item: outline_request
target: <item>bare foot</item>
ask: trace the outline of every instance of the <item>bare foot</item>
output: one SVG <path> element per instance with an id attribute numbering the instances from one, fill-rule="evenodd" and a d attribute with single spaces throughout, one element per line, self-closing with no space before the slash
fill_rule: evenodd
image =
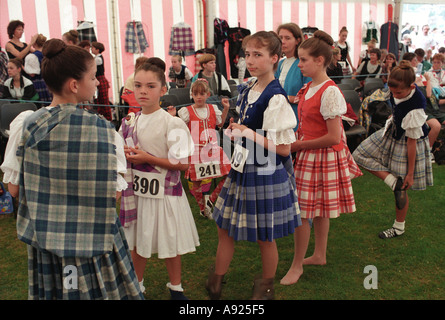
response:
<path id="1" fill-rule="evenodd" d="M 326 260 L 325 256 L 324 258 L 313 256 L 306 258 L 303 261 L 303 265 L 326 265 Z"/>
<path id="2" fill-rule="evenodd" d="M 296 283 L 299 279 L 303 273 L 303 269 L 301 268 L 295 268 L 291 267 L 285 276 L 281 279 L 280 284 L 285 285 L 291 285 Z"/>

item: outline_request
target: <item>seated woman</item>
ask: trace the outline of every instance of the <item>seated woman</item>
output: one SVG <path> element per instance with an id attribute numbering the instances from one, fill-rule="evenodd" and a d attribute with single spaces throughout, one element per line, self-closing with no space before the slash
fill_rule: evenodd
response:
<path id="1" fill-rule="evenodd" d="M 30 101 L 35 101 L 39 100 L 39 96 L 31 80 L 24 77 L 21 72 L 23 68 L 22 61 L 19 59 L 15 58 L 8 61 L 8 74 L 10 77 L 4 82 L 3 95 L 3 99 L 10 99 Z"/>
<path id="2" fill-rule="evenodd" d="M 362 86 L 363 86 L 365 79 L 369 77 L 380 77 L 381 71 L 380 59 L 381 57 L 381 52 L 378 48 L 374 48 L 369 51 L 370 59 L 362 62 L 354 74 L 352 78 L 356 78 L 360 81 Z"/>

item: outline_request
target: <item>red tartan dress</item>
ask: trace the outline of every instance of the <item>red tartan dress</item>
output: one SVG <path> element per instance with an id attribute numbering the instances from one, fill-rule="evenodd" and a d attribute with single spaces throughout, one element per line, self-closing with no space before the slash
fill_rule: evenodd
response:
<path id="1" fill-rule="evenodd" d="M 298 151 L 294 166 L 296 179 L 296 186 L 302 218 L 313 218 L 317 217 L 336 218 L 342 213 L 354 212 L 356 210 L 351 179 L 363 175 L 347 147 L 344 130 L 342 128 L 342 141 L 337 145 L 319 149 L 306 149 Z M 325 83 L 313 96 L 306 100 L 305 96 L 310 86 L 310 82 L 304 91 L 299 103 L 298 112 L 300 122 L 298 132 L 298 139 L 304 141 L 318 138 L 328 133 L 326 122 L 320 112 L 321 100 L 324 91 L 330 86 L 336 84 L 331 80 Z"/>
<path id="2" fill-rule="evenodd" d="M 216 114 L 212 104 L 207 104 L 207 118 L 203 119 L 198 116 L 193 105 L 187 107 L 189 114 L 189 119 L 188 126 L 195 144 L 195 149 L 193 155 L 189 159 L 189 165 L 188 169 L 185 173 L 185 178 L 194 181 L 199 181 L 207 178 L 201 176 L 199 171 L 197 175 L 195 164 L 198 164 L 214 162 L 219 163 L 220 174 L 212 176 L 211 178 L 215 178 L 227 175 L 231 168 L 231 163 L 224 151 L 219 145 L 218 133 L 216 131 Z M 214 168 L 206 168 L 210 170 Z"/>

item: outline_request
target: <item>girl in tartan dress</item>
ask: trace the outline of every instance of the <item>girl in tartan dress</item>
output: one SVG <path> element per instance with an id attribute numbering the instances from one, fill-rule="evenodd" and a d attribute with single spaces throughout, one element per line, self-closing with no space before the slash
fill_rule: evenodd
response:
<path id="1" fill-rule="evenodd" d="M 236 140 L 232 160 L 232 167 L 214 207 L 213 217 L 218 227 L 218 245 L 215 265 L 210 271 L 206 286 L 211 299 L 218 299 L 221 294 L 222 281 L 228 269 L 234 253 L 234 241 L 245 240 L 259 243 L 262 262 L 262 273 L 254 282 L 253 299 L 274 299 L 274 280 L 278 262 L 276 239 L 292 234 L 301 223 L 299 212 L 290 152 L 290 144 L 296 140 L 293 128 L 297 125 L 295 113 L 289 103 L 286 93 L 274 76 L 274 70 L 281 56 L 281 41 L 274 32 L 261 31 L 244 39 L 243 44 L 246 56 L 247 69 L 256 79 L 241 89 L 237 105 L 241 117 L 238 123 L 231 121 L 225 133 Z"/>
<path id="2" fill-rule="evenodd" d="M 191 132 L 195 145 L 195 152 L 190 158 L 188 170 L 185 173 L 185 178 L 189 180 L 189 188 L 192 194 L 196 199 L 200 209 L 200 214 L 204 217 L 211 218 L 211 210 L 224 183 L 225 177 L 219 181 L 217 186 L 209 196 L 210 186 L 213 179 L 226 176 L 230 170 L 230 161 L 227 156 L 219 145 L 219 139 L 214 127 L 224 125 L 229 108 L 229 103 L 228 98 L 222 98 L 223 111 L 221 112 L 216 105 L 208 104 L 205 102 L 210 96 L 210 89 L 207 80 L 203 79 L 197 79 L 191 86 L 192 96 L 195 104 L 179 110 L 178 115 L 188 126 Z M 217 162 L 210 166 L 203 166 L 204 163 Z"/>
<path id="3" fill-rule="evenodd" d="M 374 133 L 359 145 L 352 155 L 358 164 L 385 182 L 394 192 L 396 208 L 396 218 L 392 227 L 379 233 L 379 238 L 388 239 L 402 235 L 405 231 L 405 220 L 409 205 L 408 196 L 406 190 L 411 188 L 415 190 L 424 190 L 428 186 L 433 185 L 430 145 L 428 135 L 429 129 L 426 123 L 427 116 L 425 113 L 426 101 L 423 94 L 414 83 L 416 79 L 416 75 L 410 63 L 404 60 L 391 71 L 387 84 L 391 92 L 390 101 L 393 107 L 393 115 L 387 121 L 385 127 Z"/>
<path id="4" fill-rule="evenodd" d="M 112 117 L 111 107 L 106 106 L 110 105 L 108 91 L 110 87 L 109 82 L 105 76 L 104 59 L 102 55 L 105 49 L 104 45 L 99 42 L 92 42 L 91 47 L 91 52 L 95 55 L 95 59 L 97 66 L 97 72 L 96 77 L 99 82 L 97 94 L 97 98 L 94 103 L 101 105 L 97 107 L 97 112 L 102 115 L 108 120 L 111 121 Z"/>
<path id="5" fill-rule="evenodd" d="M 304 41 L 298 49 L 300 60 L 299 66 L 304 76 L 312 78 L 307 87 L 301 90 L 298 108 L 299 118 L 298 140 L 292 146 L 293 151 L 297 151 L 295 166 L 296 185 L 303 224 L 294 234 L 295 250 L 293 262 L 288 272 L 281 280 L 281 284 L 289 285 L 297 282 L 303 271 L 303 264 L 312 264 L 321 265 L 326 264 L 326 255 L 329 226 L 329 219 L 338 217 L 341 213 L 352 212 L 356 211 L 351 179 L 362 174 L 352 157 L 346 144 L 345 134 L 342 125 L 341 115 L 346 113 L 347 109 L 345 99 L 336 85 L 326 74 L 326 68 L 331 63 L 333 39 L 323 31 L 315 31 L 313 38 Z M 315 251 L 311 257 L 304 259 L 310 236 L 310 228 L 309 219 L 313 219 L 315 238 Z"/>
<path id="6" fill-rule="evenodd" d="M 77 105 L 93 97 L 98 83 L 95 76 L 96 66 L 93 58 L 89 53 L 77 46 L 67 46 L 62 40 L 52 39 L 45 43 L 43 49 L 42 76 L 53 93 L 53 100 L 50 106 L 42 108 L 35 112 L 27 111 L 20 113 L 11 123 L 10 135 L 1 169 L 4 173 L 3 181 L 10 184 L 8 188 L 14 197 L 19 196 L 19 204 L 17 216 L 17 237 L 27 244 L 28 256 L 29 299 L 143 299 L 132 263 L 131 256 L 120 221 L 116 217 L 116 198 L 128 185 L 120 174 L 126 172 L 124 148 L 122 139 L 110 123 L 83 109 Z"/>

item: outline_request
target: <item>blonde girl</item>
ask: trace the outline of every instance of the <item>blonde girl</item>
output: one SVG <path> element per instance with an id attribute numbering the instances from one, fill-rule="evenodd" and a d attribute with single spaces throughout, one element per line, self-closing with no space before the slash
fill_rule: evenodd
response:
<path id="1" fill-rule="evenodd" d="M 224 183 L 225 178 L 220 180 L 213 192 L 209 196 L 212 179 L 226 176 L 230 170 L 230 161 L 227 156 L 219 145 L 219 135 L 215 130 L 216 126 L 221 127 L 224 123 L 230 106 L 228 98 L 222 98 L 223 112 L 215 105 L 205 103 L 210 96 L 210 89 L 207 80 L 203 79 L 197 79 L 191 86 L 192 97 L 195 103 L 185 108 L 181 108 L 178 113 L 179 117 L 186 123 L 192 135 L 195 146 L 194 154 L 190 158 L 188 170 L 185 173 L 185 178 L 189 180 L 189 189 L 199 205 L 201 216 L 211 218 L 211 211 L 218 195 Z"/>

